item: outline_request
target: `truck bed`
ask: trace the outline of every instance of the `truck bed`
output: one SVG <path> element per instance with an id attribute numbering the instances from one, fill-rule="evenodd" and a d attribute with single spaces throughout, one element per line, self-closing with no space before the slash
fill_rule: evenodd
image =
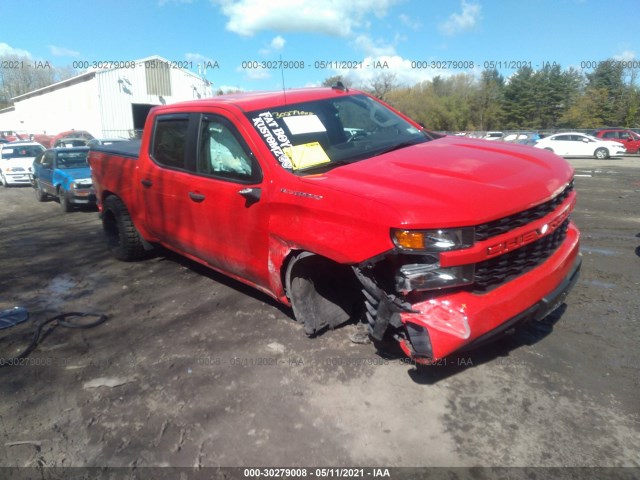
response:
<path id="1" fill-rule="evenodd" d="M 136 139 L 125 142 L 119 142 L 111 145 L 97 146 L 92 146 L 91 150 L 113 155 L 138 159 L 141 145 L 141 139 Z"/>

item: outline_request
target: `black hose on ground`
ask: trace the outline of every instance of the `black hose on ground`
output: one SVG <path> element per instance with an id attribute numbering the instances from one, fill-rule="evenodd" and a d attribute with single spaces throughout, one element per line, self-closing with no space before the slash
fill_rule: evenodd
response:
<path id="1" fill-rule="evenodd" d="M 77 312 L 70 312 L 57 315 L 42 322 L 37 322 L 33 337 L 29 345 L 19 354 L 9 358 L 0 357 L 0 367 L 10 366 L 18 364 L 16 361 L 26 357 L 36 348 L 40 341 L 45 338 L 58 326 L 75 329 L 86 329 L 95 327 L 106 321 L 108 317 L 104 314 Z M 77 323 L 72 320 L 82 318 L 93 318 L 97 319 L 88 323 Z M 44 329 L 49 325 L 45 332 Z"/>

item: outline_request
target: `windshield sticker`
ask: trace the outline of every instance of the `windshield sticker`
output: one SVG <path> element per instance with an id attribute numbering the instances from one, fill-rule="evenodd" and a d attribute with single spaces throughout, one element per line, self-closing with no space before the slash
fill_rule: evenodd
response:
<path id="1" fill-rule="evenodd" d="M 283 148 L 291 147 L 292 145 L 285 131 L 272 116 L 271 112 L 263 112 L 252 119 L 253 125 L 260 133 L 274 155 L 280 163 L 283 168 L 288 169 L 293 168 L 289 157 L 284 153 Z"/>
<path id="2" fill-rule="evenodd" d="M 317 115 L 306 115 L 302 116 L 298 116 L 284 117 L 283 120 L 289 129 L 292 135 L 296 135 L 309 133 L 326 132 L 326 128 L 318 117 Z"/>
<path id="3" fill-rule="evenodd" d="M 291 147 L 285 147 L 284 150 L 285 154 L 289 157 L 294 170 L 300 170 L 328 163 L 331 161 L 322 147 L 318 142 L 312 142 L 306 144 L 298 145 Z"/>
<path id="4" fill-rule="evenodd" d="M 292 111 L 278 112 L 274 112 L 273 115 L 274 117 L 279 119 L 281 118 L 294 116 L 313 115 L 315 114 L 312 112 L 303 111 L 299 110 L 290 110 Z"/>

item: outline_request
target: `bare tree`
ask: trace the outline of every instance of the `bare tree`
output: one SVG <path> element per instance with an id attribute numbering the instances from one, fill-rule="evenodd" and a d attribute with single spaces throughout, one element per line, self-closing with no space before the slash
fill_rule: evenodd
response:
<path id="1" fill-rule="evenodd" d="M 379 99 L 384 101 L 389 93 L 394 90 L 398 88 L 397 77 L 395 73 L 388 72 L 384 72 L 379 74 L 372 80 L 369 88 L 368 89 L 372 95 Z"/>
<path id="2" fill-rule="evenodd" d="M 15 97 L 77 75 L 77 71 L 70 67 L 56 67 L 46 62 L 38 62 L 26 56 L 10 55 L 0 56 L 1 63 L 8 68 L 0 68 L 0 109 L 11 105 L 11 99 Z"/>

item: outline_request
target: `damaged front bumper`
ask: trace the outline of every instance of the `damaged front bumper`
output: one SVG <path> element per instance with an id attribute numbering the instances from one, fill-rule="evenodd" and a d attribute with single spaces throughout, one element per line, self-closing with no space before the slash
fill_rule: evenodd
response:
<path id="1" fill-rule="evenodd" d="M 407 301 L 408 297 L 390 294 L 382 290 L 375 281 L 356 268 L 356 275 L 364 287 L 370 335 L 378 341 L 389 331 L 396 338 L 405 354 L 419 363 L 429 363 L 447 356 L 456 351 L 480 345 L 525 322 L 544 318 L 561 305 L 578 278 L 581 262 L 579 254 L 579 231 L 571 225 L 563 244 L 545 261 L 534 269 L 522 274 L 487 292 L 478 293 L 464 288 L 450 291 L 426 292 L 420 298 Z"/>

